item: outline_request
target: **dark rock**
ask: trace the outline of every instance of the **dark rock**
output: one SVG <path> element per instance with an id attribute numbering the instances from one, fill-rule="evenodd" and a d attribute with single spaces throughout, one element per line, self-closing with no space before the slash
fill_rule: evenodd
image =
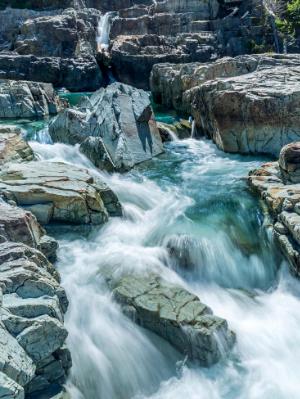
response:
<path id="1" fill-rule="evenodd" d="M 28 80 L 51 83 L 56 87 L 64 87 L 71 91 L 90 91 L 98 89 L 102 83 L 102 75 L 94 56 L 83 56 L 79 58 L 39 57 L 28 55 L 19 55 L 15 53 L 2 53 L 0 56 L 0 79 Z"/>

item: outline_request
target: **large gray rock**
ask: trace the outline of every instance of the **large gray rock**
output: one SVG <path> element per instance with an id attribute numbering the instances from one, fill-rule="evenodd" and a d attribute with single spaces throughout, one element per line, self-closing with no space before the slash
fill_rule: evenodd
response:
<path id="1" fill-rule="evenodd" d="M 115 300 L 120 303 L 123 312 L 138 324 L 150 330 L 170 342 L 176 348 L 190 359 L 198 362 L 203 366 L 207 367 L 219 361 L 224 353 L 228 352 L 234 343 L 234 335 L 229 329 L 226 321 L 213 315 L 211 309 L 202 303 L 199 298 L 180 287 L 161 280 L 158 276 L 153 275 L 148 277 L 126 276 L 116 281 L 110 282 Z M 223 343 L 222 348 L 219 342 Z"/>
<path id="2" fill-rule="evenodd" d="M 189 115 L 197 111 L 192 108 L 194 98 L 194 92 L 192 89 L 202 85 L 209 81 L 224 78 L 234 77 L 248 74 L 255 71 L 282 65 L 283 66 L 295 66 L 299 65 L 300 59 L 297 54 L 283 55 L 268 54 L 258 55 L 245 55 L 234 57 L 225 57 L 211 63 L 198 63 L 174 64 L 168 63 L 155 65 L 152 70 L 150 80 L 150 86 L 153 97 L 156 102 L 168 108 L 173 108 L 178 111 L 183 112 Z"/>
<path id="3" fill-rule="evenodd" d="M 41 227 L 32 213 L 24 210 L 15 206 L 12 206 L 0 200 L 0 235 L 2 239 L 14 242 L 21 242 L 32 247 L 40 250 L 44 253 L 46 257 L 53 260 L 56 259 L 56 252 L 58 245 L 54 239 L 46 235 L 45 230 Z"/>
<path id="4" fill-rule="evenodd" d="M 52 85 L 44 83 L 23 81 L 4 80 L 0 80 L 0 118 L 25 118 L 42 117 L 57 114 L 60 108 L 59 99 L 54 90 Z"/>
<path id="5" fill-rule="evenodd" d="M 122 213 L 121 206 L 115 194 L 110 190 L 106 184 L 99 180 L 94 179 L 88 171 L 78 168 L 74 166 L 58 162 L 54 163 L 43 161 L 20 164 L 10 164 L 0 172 L 0 192 L 6 199 L 15 201 L 20 206 L 34 214 L 41 223 L 59 222 L 81 224 L 100 224 L 106 222 L 109 216 L 120 216 Z"/>
<path id="6" fill-rule="evenodd" d="M 193 100 L 192 107 L 200 129 L 203 133 L 212 138 L 219 148 L 226 152 L 239 153 L 265 153 L 278 156 L 281 149 L 284 145 L 299 139 L 300 112 L 298 110 L 298 105 L 300 98 L 300 59 L 299 66 L 279 66 L 261 70 L 237 77 L 213 80 L 193 89 Z"/>
<path id="7" fill-rule="evenodd" d="M 33 161 L 34 157 L 33 151 L 26 141 L 22 138 L 22 134 L 21 129 L 16 126 L 6 125 L 0 125 L 0 166 L 6 163 L 11 162 L 16 162 Z"/>
<path id="8" fill-rule="evenodd" d="M 84 102 L 78 110 L 68 109 L 58 116 L 49 126 L 49 132 L 53 140 L 71 144 L 79 143 L 81 151 L 87 155 L 96 166 L 111 170 L 126 170 L 163 152 L 162 142 L 154 119 L 150 103 L 149 95 L 145 92 L 123 84 L 115 83 L 105 89 L 101 89 Z"/>

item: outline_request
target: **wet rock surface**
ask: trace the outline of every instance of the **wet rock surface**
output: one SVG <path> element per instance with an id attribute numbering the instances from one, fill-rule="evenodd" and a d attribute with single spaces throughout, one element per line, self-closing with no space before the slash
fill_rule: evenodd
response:
<path id="1" fill-rule="evenodd" d="M 273 219 L 274 233 L 275 237 L 280 248 L 288 260 L 293 273 L 300 277 L 300 186 L 295 167 L 300 161 L 298 150 L 300 143 L 296 142 L 286 146 L 281 150 L 279 162 L 271 162 L 264 164 L 259 168 L 250 172 L 248 180 L 251 188 L 259 195 L 267 206 Z"/>
<path id="2" fill-rule="evenodd" d="M 180 287 L 163 281 L 158 276 L 152 275 L 147 277 L 131 276 L 126 276 L 117 281 L 110 282 L 115 300 L 120 304 L 123 312 L 135 322 L 145 328 L 157 334 L 168 341 L 183 354 L 187 355 L 189 360 L 193 360 L 206 367 L 218 362 L 222 357 L 222 353 L 228 352 L 235 340 L 234 334 L 229 329 L 226 320 L 213 315 L 211 309 L 202 303 L 199 298 Z M 223 345 L 219 346 L 221 341 Z"/>
<path id="3" fill-rule="evenodd" d="M 117 170 L 124 171 L 163 152 L 162 142 L 153 116 L 148 93 L 123 84 L 115 83 L 105 89 L 101 89 L 80 105 L 79 109 L 67 109 L 50 124 L 49 131 L 53 140 L 70 144 L 79 143 L 81 151 L 90 158 L 96 166 L 109 170 Z"/>
<path id="4" fill-rule="evenodd" d="M 81 224 L 101 224 L 107 221 L 109 216 L 120 216 L 122 213 L 121 206 L 116 196 L 108 187 L 105 183 L 92 177 L 88 171 L 66 164 L 40 161 L 21 164 L 10 164 L 0 172 L 0 193 L 8 200 L 13 200 L 16 204 L 33 213 L 41 223 L 46 224 L 53 222 L 57 222 Z"/>

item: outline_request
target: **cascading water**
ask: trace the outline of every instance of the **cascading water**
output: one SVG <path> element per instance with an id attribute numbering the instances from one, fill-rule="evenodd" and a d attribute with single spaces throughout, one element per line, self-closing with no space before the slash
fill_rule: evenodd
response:
<path id="1" fill-rule="evenodd" d="M 101 17 L 98 24 L 97 33 L 97 41 L 98 51 L 106 50 L 109 46 L 109 38 L 111 25 L 111 21 L 113 13 L 109 12 L 108 12 L 101 16 Z"/>
<path id="2" fill-rule="evenodd" d="M 73 356 L 73 366 L 67 387 L 73 399 L 225 399 L 299 399 L 300 372 L 298 366 L 300 355 L 300 284 L 287 273 L 285 264 L 277 254 L 256 202 L 247 191 L 244 178 L 248 170 L 258 165 L 260 160 L 221 153 L 211 142 L 189 139 L 167 145 L 166 154 L 126 175 L 110 175 L 97 171 L 76 147 L 57 144 L 52 145 L 32 143 L 34 150 L 44 159 L 61 160 L 88 168 L 95 174 L 100 174 L 118 195 L 124 207 L 124 217 L 111 219 L 105 226 L 86 233 L 56 231 L 60 244 L 58 267 L 70 300 L 66 323 L 69 333 L 68 343 Z M 161 339 L 137 326 L 123 316 L 106 288 L 101 271 L 108 267 L 116 274 L 128 269 L 136 274 L 149 270 L 158 272 L 167 280 L 181 284 L 196 294 L 220 316 L 226 318 L 237 335 L 237 343 L 230 357 L 210 369 L 203 369 L 185 362 L 184 358 Z"/>
<path id="3" fill-rule="evenodd" d="M 263 4 L 270 21 L 271 26 L 274 40 L 274 44 L 275 50 L 276 53 L 280 53 L 279 38 L 278 30 L 276 24 L 276 16 L 275 11 L 277 3 L 275 0 L 263 0 Z"/>

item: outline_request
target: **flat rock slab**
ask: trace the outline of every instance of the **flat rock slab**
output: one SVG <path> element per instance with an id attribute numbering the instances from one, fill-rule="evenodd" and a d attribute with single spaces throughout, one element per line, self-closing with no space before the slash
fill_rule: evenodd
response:
<path id="1" fill-rule="evenodd" d="M 102 224 L 108 220 L 109 215 L 116 216 L 122 214 L 121 206 L 116 196 L 108 187 L 105 183 L 95 179 L 87 171 L 68 164 L 57 162 L 56 163 L 39 161 L 40 162 L 31 162 L 24 164 L 10 164 L 0 172 L 0 194 L 6 198 L 14 201 L 20 206 L 36 215 L 37 219 L 44 224 L 52 222 L 58 222 L 80 224 Z"/>
<path id="2" fill-rule="evenodd" d="M 164 338 L 191 360 L 197 361 L 203 366 L 207 367 L 217 362 L 221 359 L 223 351 L 228 352 L 234 342 L 234 335 L 229 329 L 226 320 L 213 315 L 211 309 L 202 303 L 199 298 L 180 287 L 166 282 L 155 276 L 142 277 L 134 276 L 125 276 L 118 281 L 112 283 L 114 299 L 120 304 L 125 314 L 138 324 Z M 225 343 L 221 349 L 220 342 Z"/>
<path id="3" fill-rule="evenodd" d="M 100 169 L 125 171 L 142 162 L 149 160 L 163 152 L 163 145 L 152 112 L 149 96 L 145 91 L 136 89 L 130 86 L 119 83 L 115 83 L 96 92 L 77 109 L 67 109 L 52 122 L 49 127 L 49 133 L 54 141 L 72 144 L 79 143 L 81 151 Z"/>

